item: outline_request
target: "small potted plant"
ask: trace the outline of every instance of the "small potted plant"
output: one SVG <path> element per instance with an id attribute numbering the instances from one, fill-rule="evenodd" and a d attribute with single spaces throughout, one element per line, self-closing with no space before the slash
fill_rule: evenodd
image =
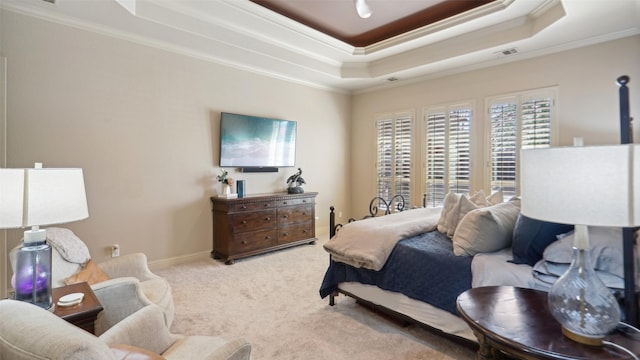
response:
<path id="1" fill-rule="evenodd" d="M 226 170 L 222 169 L 221 170 L 221 174 L 217 175 L 217 179 L 222 185 L 222 191 L 221 196 L 227 197 L 232 194 L 231 189 L 231 188 L 234 183 L 234 179 L 228 176 L 228 172 Z"/>

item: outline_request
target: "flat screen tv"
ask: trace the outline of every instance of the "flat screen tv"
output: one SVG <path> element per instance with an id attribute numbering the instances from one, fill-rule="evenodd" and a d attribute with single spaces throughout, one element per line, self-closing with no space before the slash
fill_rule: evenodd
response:
<path id="1" fill-rule="evenodd" d="M 222 112 L 220 119 L 220 167 L 262 168 L 293 167 L 295 163 L 296 140 L 297 122 L 293 121 L 268 118 Z"/>

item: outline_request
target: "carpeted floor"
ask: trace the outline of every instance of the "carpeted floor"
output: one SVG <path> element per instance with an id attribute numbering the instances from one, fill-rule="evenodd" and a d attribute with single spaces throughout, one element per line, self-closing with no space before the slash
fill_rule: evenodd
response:
<path id="1" fill-rule="evenodd" d="M 455 359 L 470 360 L 475 358 L 475 353 L 467 348 L 413 325 L 404 327 L 357 304 L 351 299 L 340 296 L 336 307 L 330 307 L 327 299 L 319 299 L 318 290 L 328 263 L 328 254 L 322 249 L 323 239 L 315 245 L 305 245 L 240 260 L 229 266 L 213 259 L 176 266 L 155 272 L 171 282 L 175 304 L 175 319 L 171 329 L 173 333 L 208 335 L 215 335 L 228 338 L 245 337 L 252 345 L 252 359 L 349 360 L 368 359 L 425 359 L 436 360 Z"/>

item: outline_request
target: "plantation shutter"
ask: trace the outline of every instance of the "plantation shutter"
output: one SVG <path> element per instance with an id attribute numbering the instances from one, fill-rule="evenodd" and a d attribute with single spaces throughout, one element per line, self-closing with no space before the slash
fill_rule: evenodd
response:
<path id="1" fill-rule="evenodd" d="M 394 195 L 402 195 L 405 200 L 405 206 L 409 207 L 411 203 L 412 152 L 413 118 L 411 114 L 407 113 L 401 113 L 377 119 L 377 196 L 389 201 Z M 378 207 L 382 210 L 386 210 L 381 202 Z M 395 208 L 397 204 L 389 204 Z"/>
<path id="2" fill-rule="evenodd" d="M 426 181 L 427 207 L 434 207 L 442 205 L 447 192 L 452 191 L 458 193 L 469 192 L 470 186 L 470 155 L 471 151 L 470 144 L 472 110 L 469 104 L 448 108 L 441 110 L 427 111 L 425 115 L 426 143 L 426 170 Z"/>
<path id="3" fill-rule="evenodd" d="M 491 113 L 491 176 L 491 193 L 502 189 L 504 195 L 510 197 L 516 194 L 516 159 L 518 146 L 517 131 L 517 104 L 513 102 L 493 104 L 490 109 Z"/>
<path id="4" fill-rule="evenodd" d="M 426 115 L 426 184 L 427 207 L 436 207 L 443 203 L 446 192 L 446 117 L 444 111 Z"/>
<path id="5" fill-rule="evenodd" d="M 523 94 L 497 102 L 492 103 L 490 108 L 491 126 L 491 181 L 490 185 L 492 192 L 502 189 L 505 197 L 515 196 L 518 192 L 518 171 L 519 161 L 518 157 L 520 149 L 547 147 L 551 146 L 552 132 L 552 110 L 554 98 L 553 94 L 549 92 L 529 95 Z"/>
<path id="6" fill-rule="evenodd" d="M 458 193 L 470 192 L 470 125 L 471 109 L 460 109 L 450 111 L 449 116 L 449 154 L 448 158 L 449 164 L 449 190 Z"/>

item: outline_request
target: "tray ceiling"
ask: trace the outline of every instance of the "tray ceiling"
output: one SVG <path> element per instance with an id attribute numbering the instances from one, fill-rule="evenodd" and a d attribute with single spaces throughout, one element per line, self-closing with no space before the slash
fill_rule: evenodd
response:
<path id="1" fill-rule="evenodd" d="M 357 92 L 446 75 L 533 57 L 614 39 L 640 34 L 640 0 L 495 0 L 491 1 L 429 0 L 366 0 L 374 13 L 369 19 L 361 19 L 356 15 L 354 0 L 50 0 L 0 0 L 0 9 L 23 13 L 226 65 L 312 86 L 348 92 Z M 461 3 L 470 8 L 457 8 Z"/>

